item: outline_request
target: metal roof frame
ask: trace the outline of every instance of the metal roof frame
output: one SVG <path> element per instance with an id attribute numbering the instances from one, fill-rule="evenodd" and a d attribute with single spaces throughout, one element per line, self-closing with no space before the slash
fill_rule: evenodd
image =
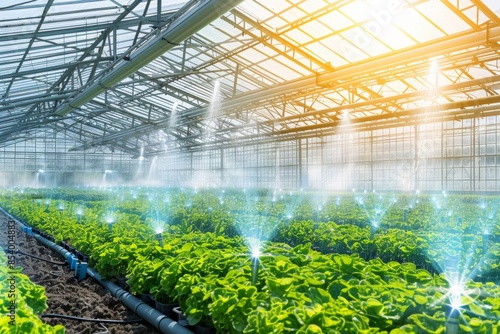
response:
<path id="1" fill-rule="evenodd" d="M 303 0 L 299 2 L 251 0 L 231 2 L 200 0 L 169 2 L 158 1 L 95 0 L 83 6 L 79 1 L 52 0 L 39 4 L 6 4 L 6 12 L 19 18 L 0 21 L 0 40 L 0 144 L 9 145 L 50 126 L 68 133 L 76 140 L 72 151 L 107 146 L 138 156 L 142 146 L 147 156 L 163 154 L 168 150 L 201 150 L 326 136 L 345 131 L 367 131 L 381 128 L 417 124 L 425 117 L 426 122 L 438 122 L 498 114 L 500 43 L 500 6 L 491 0 L 391 1 L 398 7 L 390 7 L 385 1 L 350 0 Z M 213 16 L 192 31 L 187 17 L 204 17 L 211 12 Z M 149 53 L 148 48 L 156 48 L 162 38 L 167 40 L 165 48 Z M 136 66 L 132 62 L 144 52 L 148 55 Z"/>

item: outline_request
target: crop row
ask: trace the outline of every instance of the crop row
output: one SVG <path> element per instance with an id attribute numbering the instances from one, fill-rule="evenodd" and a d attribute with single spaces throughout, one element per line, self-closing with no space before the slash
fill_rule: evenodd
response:
<path id="1" fill-rule="evenodd" d="M 475 264 L 471 272 L 491 277 L 498 269 L 498 249 L 493 242 L 485 255 L 480 248 L 482 234 L 448 232 L 442 235 L 434 229 L 425 230 L 382 228 L 373 236 L 370 227 L 359 224 L 325 222 L 319 217 L 303 221 L 297 217 L 290 219 L 276 208 L 279 204 L 269 204 L 276 212 L 267 215 L 261 210 L 235 205 L 228 210 L 223 203 L 213 203 L 213 197 L 206 193 L 187 199 L 185 193 L 180 192 L 166 201 L 142 196 L 113 202 L 111 211 L 109 201 L 83 202 L 52 201 L 47 205 L 31 194 L 4 197 L 1 202 L 9 211 L 30 224 L 68 242 L 80 251 L 90 256 L 91 264 L 103 275 L 110 277 L 127 277 L 130 291 L 136 294 L 152 294 L 161 302 L 179 302 L 191 325 L 198 324 L 213 325 L 220 333 L 288 333 L 354 332 L 365 333 L 388 332 L 396 333 L 439 332 L 444 330 L 449 307 L 460 310 L 459 322 L 463 330 L 472 330 L 477 333 L 492 333 L 500 329 L 500 289 L 493 283 L 473 282 L 459 275 L 468 260 Z M 454 260 L 462 264 L 445 269 L 445 262 L 458 253 L 470 256 Z M 224 202 L 242 203 L 246 195 L 225 196 Z M 439 276 L 421 268 L 442 266 Z M 258 279 L 252 285 L 252 271 L 258 261 Z M 161 233 L 157 232 L 158 220 L 169 221 Z M 113 227 L 108 228 L 105 217 L 113 211 Z M 85 205 L 85 216 L 75 215 L 77 208 Z M 158 235 L 163 237 L 163 247 L 158 246 Z M 255 249 L 261 254 L 256 261 L 255 256 Z M 265 238 L 282 242 L 264 242 Z M 453 223 L 445 220 L 444 225 Z"/>

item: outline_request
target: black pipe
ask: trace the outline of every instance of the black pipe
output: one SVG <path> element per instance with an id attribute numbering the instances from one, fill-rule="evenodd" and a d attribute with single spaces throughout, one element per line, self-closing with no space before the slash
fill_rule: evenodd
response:
<path id="1" fill-rule="evenodd" d="M 15 253 L 20 254 L 26 256 L 43 261 L 53 264 L 58 265 L 64 265 L 68 264 L 65 262 L 61 262 L 50 260 L 37 256 L 17 250 L 17 252 Z"/>
<path id="2" fill-rule="evenodd" d="M 121 320 L 107 319 L 102 319 L 84 318 L 66 315 L 58 314 L 43 314 L 39 316 L 42 318 L 59 318 L 78 321 L 85 322 L 106 323 L 127 323 L 125 324 L 142 322 L 145 320 L 143 319 L 125 319 Z"/>
<path id="3" fill-rule="evenodd" d="M 166 316 L 134 296 L 113 283 L 108 281 L 103 281 L 98 273 L 91 268 L 87 268 L 87 274 L 105 287 L 110 293 L 142 318 L 144 319 L 163 333 L 168 334 L 192 334 L 192 332 Z"/>

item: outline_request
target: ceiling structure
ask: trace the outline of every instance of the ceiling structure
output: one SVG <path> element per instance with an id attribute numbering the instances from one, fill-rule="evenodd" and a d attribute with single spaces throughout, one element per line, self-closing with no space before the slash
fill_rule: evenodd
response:
<path id="1" fill-rule="evenodd" d="M 202 150 L 324 136 L 349 131 L 361 131 L 442 121 L 451 121 L 500 114 L 500 3 L 495 0 L 201 0 L 182 1 L 149 0 L 3 0 L 0 8 L 0 146 L 32 138 L 45 129 L 55 129 L 75 140 L 73 151 L 105 146 L 135 155 L 151 156 L 177 150 Z"/>

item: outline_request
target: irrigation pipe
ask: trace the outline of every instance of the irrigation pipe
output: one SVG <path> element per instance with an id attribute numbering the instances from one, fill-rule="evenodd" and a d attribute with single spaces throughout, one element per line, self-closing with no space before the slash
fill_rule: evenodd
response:
<path id="1" fill-rule="evenodd" d="M 87 274 L 97 281 L 110 291 L 111 295 L 117 298 L 129 308 L 163 333 L 168 334 L 192 334 L 193 332 L 182 326 L 134 296 L 113 283 L 108 281 L 103 281 L 98 273 L 91 268 L 87 268 Z"/>
<path id="2" fill-rule="evenodd" d="M 106 319 L 102 319 L 84 318 L 66 315 L 60 314 L 43 314 L 39 316 L 42 318 L 58 318 L 71 320 L 85 322 L 106 323 L 137 323 L 142 322 L 145 320 L 143 319 L 126 319 L 120 320 Z"/>
<path id="3" fill-rule="evenodd" d="M 88 267 L 87 270 L 87 275 L 93 278 L 107 289 L 111 294 L 113 296 L 117 298 L 130 309 L 157 329 L 164 334 L 193 334 L 193 332 L 174 321 L 134 296 L 113 283 L 102 279 L 100 275 L 94 270 Z M 72 255 L 72 254 L 62 247 L 33 232 L 34 238 L 44 245 L 60 254 L 66 259 Z M 0 208 L 0 211 L 23 227 L 26 225 Z"/>

